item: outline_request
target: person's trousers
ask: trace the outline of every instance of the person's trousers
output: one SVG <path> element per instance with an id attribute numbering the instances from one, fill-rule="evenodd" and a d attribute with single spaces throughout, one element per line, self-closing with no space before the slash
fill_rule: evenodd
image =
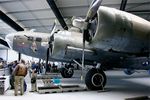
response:
<path id="1" fill-rule="evenodd" d="M 15 96 L 18 95 L 18 89 L 20 89 L 21 96 L 22 95 L 24 94 L 24 76 L 15 76 L 15 82 L 14 86 L 15 84 L 15 89 L 14 94 Z M 20 88 L 19 87 L 20 85 Z"/>
<path id="2" fill-rule="evenodd" d="M 32 73 L 31 78 L 35 77 L 34 78 L 36 79 L 35 83 L 31 83 L 31 91 L 34 91 L 32 92 L 37 91 L 37 74 L 35 72 L 34 75 Z"/>

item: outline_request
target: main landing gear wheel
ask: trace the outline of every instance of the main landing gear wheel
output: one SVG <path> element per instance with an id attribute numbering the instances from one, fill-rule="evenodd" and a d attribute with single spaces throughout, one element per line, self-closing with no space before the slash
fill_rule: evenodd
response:
<path id="1" fill-rule="evenodd" d="M 86 75 L 85 79 L 85 83 L 88 89 L 93 90 L 102 90 L 106 84 L 106 77 L 105 73 L 101 70 L 99 69 L 93 68 L 89 70 Z"/>
<path id="2" fill-rule="evenodd" d="M 74 72 L 72 68 L 62 68 L 61 70 L 61 74 L 63 78 L 71 78 L 73 76 Z"/>

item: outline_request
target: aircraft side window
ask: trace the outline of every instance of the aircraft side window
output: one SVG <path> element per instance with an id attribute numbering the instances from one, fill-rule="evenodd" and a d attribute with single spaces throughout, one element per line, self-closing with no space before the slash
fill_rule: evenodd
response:
<path id="1" fill-rule="evenodd" d="M 38 42 L 41 42 L 42 40 L 42 38 L 36 38 L 37 43 Z"/>
<path id="2" fill-rule="evenodd" d="M 33 41 L 33 37 L 28 37 L 29 42 L 30 41 Z"/>

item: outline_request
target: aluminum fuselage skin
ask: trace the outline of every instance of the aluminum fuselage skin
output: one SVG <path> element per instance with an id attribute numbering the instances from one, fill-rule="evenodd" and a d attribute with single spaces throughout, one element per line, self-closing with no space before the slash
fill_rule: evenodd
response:
<path id="1" fill-rule="evenodd" d="M 48 46 L 49 38 L 50 34 L 37 32 L 25 31 L 20 31 L 20 32 L 9 34 L 6 36 L 6 39 L 10 46 L 10 48 L 20 53 L 30 56 L 43 59 L 46 59 L 47 55 L 47 49 L 49 45 Z M 51 61 L 61 61 L 63 60 L 57 59 L 55 59 L 50 56 L 49 59 Z M 69 61 L 65 59 L 64 59 L 63 61 Z"/>
<path id="2" fill-rule="evenodd" d="M 10 47 L 14 50 L 23 54 L 29 55 L 30 56 L 39 58 L 44 59 L 46 59 L 47 55 L 47 49 L 49 46 L 48 41 L 49 43 L 49 40 L 50 34 L 46 33 L 33 32 L 27 31 L 21 31 L 23 32 L 19 32 L 12 34 L 10 34 L 6 36 L 6 39 L 9 40 Z M 72 62 L 74 58 L 75 59 L 80 59 L 81 61 L 82 55 L 82 34 L 80 33 L 71 32 L 65 31 L 61 31 L 54 35 L 54 39 L 55 38 L 53 42 L 52 52 L 49 56 L 49 60 L 53 61 L 57 61 Z M 98 55 L 96 55 L 95 56 L 94 51 L 90 50 L 91 49 L 87 46 L 85 47 L 89 48 L 85 51 L 86 56 L 86 60 L 92 61 L 97 60 Z"/>

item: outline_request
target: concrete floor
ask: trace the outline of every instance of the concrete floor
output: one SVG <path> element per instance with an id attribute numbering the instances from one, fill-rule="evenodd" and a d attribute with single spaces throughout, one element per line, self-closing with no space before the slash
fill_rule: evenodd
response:
<path id="1" fill-rule="evenodd" d="M 29 92 L 31 88 L 30 85 L 31 87 L 29 76 L 26 77 L 26 80 L 28 85 L 28 89 L 26 93 L 22 96 L 14 96 L 14 91 L 12 90 L 8 90 L 4 95 L 0 95 L 0 100 L 124 100 L 125 98 L 129 98 L 133 97 L 150 95 L 150 77 L 146 71 L 142 71 L 139 73 L 134 73 L 133 75 L 129 76 L 125 75 L 122 71 L 107 71 L 106 73 L 108 80 L 107 78 L 107 83 L 105 88 L 106 92 L 92 91 L 88 91 L 63 93 L 44 94 L 32 93 Z M 62 84 L 79 84 L 83 86 L 85 86 L 83 81 L 80 80 L 80 71 L 75 71 L 74 77 L 70 79 L 64 79 L 62 80 Z M 84 72 L 84 76 L 85 74 L 87 72 Z"/>

